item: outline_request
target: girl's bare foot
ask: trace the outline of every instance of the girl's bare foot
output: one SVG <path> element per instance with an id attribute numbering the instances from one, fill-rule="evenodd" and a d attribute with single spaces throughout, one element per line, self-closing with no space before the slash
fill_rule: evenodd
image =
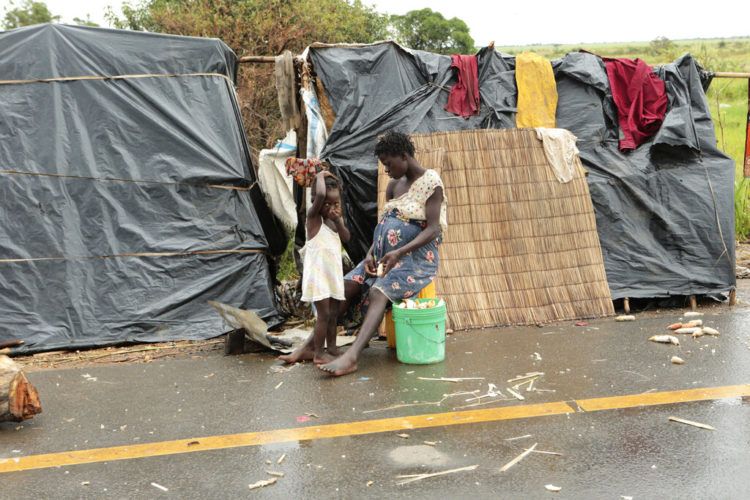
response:
<path id="1" fill-rule="evenodd" d="M 320 365 L 332 362 L 337 357 L 329 352 L 322 352 L 324 353 L 314 355 L 313 362 L 316 365 Z"/>
<path id="2" fill-rule="evenodd" d="M 357 364 L 356 359 L 353 359 L 345 353 L 331 362 L 323 365 L 318 366 L 320 369 L 334 376 L 340 376 L 355 372 L 357 369 Z"/>
<path id="3" fill-rule="evenodd" d="M 314 359 L 314 350 L 311 344 L 306 344 L 300 347 L 291 353 L 289 354 L 279 356 L 278 359 L 288 364 L 292 364 L 304 361 L 309 361 Z"/>
<path id="4" fill-rule="evenodd" d="M 326 348 L 327 353 L 332 357 L 331 361 L 332 360 L 342 355 L 344 351 L 341 350 L 337 347 L 334 347 L 330 348 Z"/>

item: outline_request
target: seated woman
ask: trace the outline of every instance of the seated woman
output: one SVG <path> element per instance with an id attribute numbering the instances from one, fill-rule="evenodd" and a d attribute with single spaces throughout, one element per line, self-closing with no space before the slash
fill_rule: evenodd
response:
<path id="1" fill-rule="evenodd" d="M 380 137 L 374 152 L 391 178 L 386 191 L 386 202 L 379 222 L 374 232 L 373 243 L 364 260 L 345 277 L 345 287 L 346 307 L 365 294 L 367 307 L 362 326 L 354 344 L 343 354 L 329 363 L 320 365 L 321 369 L 335 376 L 344 375 L 356 371 L 359 356 L 376 332 L 390 303 L 415 296 L 436 278 L 439 263 L 438 247 L 447 224 L 445 200 L 442 181 L 436 171 L 423 168 L 414 157 L 414 146 L 408 135 L 391 131 Z"/>

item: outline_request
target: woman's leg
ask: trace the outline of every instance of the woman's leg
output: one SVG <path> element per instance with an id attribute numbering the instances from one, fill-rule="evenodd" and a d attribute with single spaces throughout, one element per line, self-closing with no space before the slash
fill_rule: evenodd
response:
<path id="1" fill-rule="evenodd" d="M 331 361 L 341 354 L 337 346 L 337 329 L 338 319 L 340 312 L 340 304 L 346 301 L 341 301 L 334 299 L 330 299 L 330 309 L 328 325 L 326 337 L 326 344 L 327 362 Z"/>
<path id="2" fill-rule="evenodd" d="M 375 333 L 383 318 L 389 299 L 379 290 L 375 288 L 370 290 L 369 296 L 370 304 L 365 317 L 360 331 L 351 347 L 343 354 L 335 360 L 320 366 L 321 369 L 335 376 L 339 376 L 351 373 L 357 370 L 357 360 L 362 351 L 368 344 L 370 340 Z"/>
<path id="3" fill-rule="evenodd" d="M 314 356 L 314 348 L 313 341 L 315 333 L 314 330 L 300 347 L 290 354 L 279 356 L 279 359 L 287 363 L 291 364 L 299 362 L 313 360 Z M 353 281 L 345 280 L 345 301 L 338 301 L 339 307 L 339 314 L 343 314 L 348 310 L 348 305 L 354 302 L 361 293 L 361 285 Z"/>

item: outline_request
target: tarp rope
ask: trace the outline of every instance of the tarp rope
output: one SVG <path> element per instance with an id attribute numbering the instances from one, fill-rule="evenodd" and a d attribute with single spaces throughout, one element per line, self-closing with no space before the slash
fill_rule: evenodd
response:
<path id="1" fill-rule="evenodd" d="M 15 85 L 39 83 L 69 82 L 74 81 L 90 81 L 138 79 L 145 78 L 166 78 L 189 77 L 219 77 L 224 79 L 230 83 L 233 89 L 235 84 L 228 76 L 218 73 L 177 73 L 175 74 L 139 74 L 117 75 L 96 75 L 76 76 L 32 79 L 16 80 L 0 80 L 0 85 Z"/>

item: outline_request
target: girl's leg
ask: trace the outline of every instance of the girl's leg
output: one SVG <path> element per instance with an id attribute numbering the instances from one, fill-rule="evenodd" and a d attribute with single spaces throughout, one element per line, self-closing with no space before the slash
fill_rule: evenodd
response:
<path id="1" fill-rule="evenodd" d="M 325 357 L 325 343 L 331 316 L 331 299 L 324 299 L 314 303 L 317 315 L 316 321 L 313 332 L 313 353 L 314 351 L 313 362 L 316 364 L 322 364 L 327 362 L 331 357 Z"/>
<path id="2" fill-rule="evenodd" d="M 330 310 L 327 334 L 326 337 L 326 351 L 329 356 L 331 361 L 341 354 L 337 347 L 337 331 L 338 317 L 340 310 L 340 304 L 346 301 L 341 301 L 334 299 L 330 299 Z"/>
<path id="3" fill-rule="evenodd" d="M 314 351 L 313 340 L 315 335 L 314 330 L 303 344 L 291 354 L 283 355 L 278 358 L 286 363 L 292 364 L 298 362 L 312 360 L 314 357 Z M 345 314 L 349 305 L 353 303 L 361 295 L 361 285 L 353 281 L 345 280 L 345 301 L 337 301 L 339 305 L 339 314 Z"/>
<path id="4" fill-rule="evenodd" d="M 355 341 L 347 351 L 335 360 L 320 366 L 321 369 L 330 373 L 335 376 L 339 376 L 351 373 L 357 370 L 357 360 L 362 351 L 368 344 L 373 335 L 377 332 L 377 329 L 383 318 L 389 300 L 379 289 L 372 288 L 369 295 L 370 304 L 359 333 Z"/>

